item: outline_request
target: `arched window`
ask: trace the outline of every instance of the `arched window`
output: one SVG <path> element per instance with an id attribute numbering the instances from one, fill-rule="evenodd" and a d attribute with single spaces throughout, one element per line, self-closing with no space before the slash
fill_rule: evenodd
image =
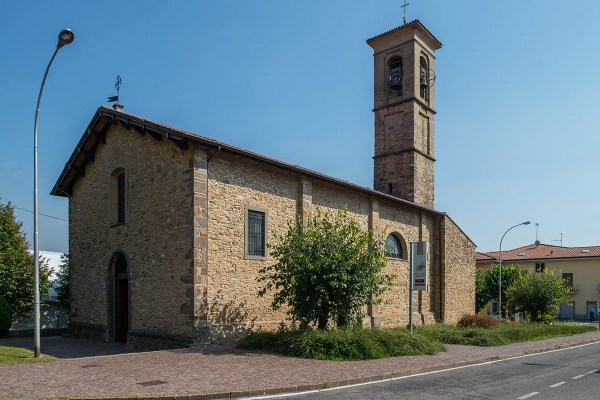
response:
<path id="1" fill-rule="evenodd" d="M 127 274 L 128 273 L 127 262 L 125 257 L 123 254 L 119 253 L 116 260 L 115 265 L 115 275 Z"/>
<path id="2" fill-rule="evenodd" d="M 397 92 L 397 96 L 402 94 L 402 58 L 397 56 L 394 57 L 389 60 L 389 68 L 388 85 L 390 89 Z"/>
<path id="3" fill-rule="evenodd" d="M 420 76 L 420 95 L 424 100 L 429 101 L 429 73 L 427 61 L 424 57 L 420 57 L 420 66 L 419 70 Z"/>
<path id="4" fill-rule="evenodd" d="M 395 234 L 390 234 L 387 238 L 385 244 L 385 254 L 387 257 L 394 258 L 403 259 L 404 257 L 402 244 L 399 238 Z"/>

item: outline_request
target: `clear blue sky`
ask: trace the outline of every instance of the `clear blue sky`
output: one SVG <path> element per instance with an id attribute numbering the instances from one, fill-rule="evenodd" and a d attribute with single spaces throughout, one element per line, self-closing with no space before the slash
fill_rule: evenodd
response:
<path id="1" fill-rule="evenodd" d="M 372 50 L 364 40 L 402 24 L 402 1 L 237 1 L 3 2 L 0 6 L 1 50 L 0 198 L 25 209 L 33 209 L 33 125 L 38 91 L 45 69 L 55 47 L 58 32 L 67 25 L 75 32 L 75 42 L 59 51 L 48 78 L 41 107 L 39 131 L 39 183 L 40 212 L 67 219 L 67 199 L 48 195 L 97 108 L 116 92 L 113 86 L 117 73 L 122 77 L 121 101 L 128 112 L 372 188 L 373 159 L 373 75 Z M 477 244 L 480 251 L 496 251 L 502 234 L 514 224 L 531 219 L 532 225 L 516 228 L 504 238 L 504 249 L 535 242 L 535 222 L 539 222 L 539 240 L 552 245 L 562 232 L 565 246 L 600 245 L 600 215 L 596 208 L 599 196 L 600 138 L 596 114 L 600 99 L 600 2 L 594 0 L 573 2 L 542 0 L 485 1 L 409 0 L 407 20 L 419 19 L 445 45 L 436 54 L 436 208 L 447 212 Z M 66 222 L 40 217 L 40 250 L 61 251 L 68 250 Z M 33 214 L 16 210 L 32 242 Z"/>

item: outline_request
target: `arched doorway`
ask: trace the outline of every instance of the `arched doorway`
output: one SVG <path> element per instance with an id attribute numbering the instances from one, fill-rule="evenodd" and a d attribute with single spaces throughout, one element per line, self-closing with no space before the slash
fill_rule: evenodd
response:
<path id="1" fill-rule="evenodd" d="M 129 299 L 128 266 L 126 258 L 122 253 L 118 253 L 114 265 L 114 340 L 117 342 L 127 342 L 127 332 L 129 328 Z"/>

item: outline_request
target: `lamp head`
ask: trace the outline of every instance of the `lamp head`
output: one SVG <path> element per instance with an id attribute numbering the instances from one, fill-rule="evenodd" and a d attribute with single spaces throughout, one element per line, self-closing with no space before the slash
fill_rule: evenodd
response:
<path id="1" fill-rule="evenodd" d="M 60 48 L 66 45 L 71 44 L 74 40 L 74 34 L 69 28 L 65 28 L 59 33 L 58 38 L 58 45 L 56 45 Z"/>
<path id="2" fill-rule="evenodd" d="M 522 223 L 522 225 L 529 225 L 530 223 L 530 221 L 525 221 L 527 222 Z"/>

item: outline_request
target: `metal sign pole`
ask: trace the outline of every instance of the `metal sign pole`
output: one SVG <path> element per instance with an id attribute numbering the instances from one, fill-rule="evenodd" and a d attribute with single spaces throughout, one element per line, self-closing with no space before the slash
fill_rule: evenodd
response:
<path id="1" fill-rule="evenodd" d="M 410 270 L 409 275 L 409 322 L 410 332 L 412 335 L 413 331 L 413 258 L 412 243 L 411 245 L 409 269 Z"/>

